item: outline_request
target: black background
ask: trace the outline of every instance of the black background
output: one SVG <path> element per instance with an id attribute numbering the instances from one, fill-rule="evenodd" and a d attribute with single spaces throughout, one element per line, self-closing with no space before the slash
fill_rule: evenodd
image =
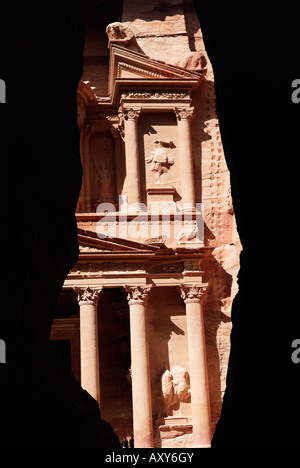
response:
<path id="1" fill-rule="evenodd" d="M 291 362 L 291 342 L 300 337 L 298 285 L 298 213 L 300 104 L 291 103 L 292 80 L 300 78 L 298 24 L 296 12 L 287 2 L 266 8 L 259 4 L 242 2 L 234 5 L 195 1 L 207 51 L 214 69 L 218 114 L 226 159 L 231 175 L 232 195 L 239 233 L 243 247 L 239 277 L 239 292 L 234 302 L 232 314 L 233 327 L 227 385 L 222 413 L 212 444 L 212 448 L 272 448 L 299 447 L 300 402 L 299 393 L 300 366 Z M 77 427 L 92 430 L 88 415 L 94 411 L 82 395 L 74 397 L 77 391 L 57 373 L 59 384 L 54 383 L 41 337 L 47 336 L 51 311 L 64 277 L 77 257 L 76 228 L 73 217 L 81 179 L 76 121 L 76 88 L 82 72 L 83 34 L 80 15 L 72 1 L 46 1 L 10 2 L 1 0 L 0 77 L 7 83 L 7 104 L 0 105 L 1 127 L 1 178 L 2 268 L 5 278 L 2 288 L 0 337 L 7 341 L 7 364 L 1 366 L 1 409 L 2 421 L 1 442 L 3 446 L 29 447 L 60 446 L 60 435 L 64 437 L 64 447 L 87 447 L 90 443 L 78 436 Z M 76 412 L 69 400 L 76 401 Z"/>

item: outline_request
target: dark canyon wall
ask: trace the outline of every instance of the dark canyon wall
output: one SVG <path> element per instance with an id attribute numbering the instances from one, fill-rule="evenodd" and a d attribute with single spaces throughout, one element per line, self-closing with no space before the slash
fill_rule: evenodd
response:
<path id="1" fill-rule="evenodd" d="M 0 393 L 1 430 L 0 447 L 118 447 L 118 442 L 110 426 L 102 421 L 96 404 L 75 382 L 47 346 L 52 311 L 66 274 L 77 258 L 78 250 L 74 213 L 81 182 L 81 171 L 76 120 L 76 88 L 82 72 L 83 33 L 80 12 L 75 2 L 32 1 L 20 3 L 1 1 L 0 78 L 7 82 L 7 104 L 0 106 L 1 128 L 2 207 L 1 216 L 3 283 L 2 282 L 0 337 L 6 341 L 7 363 L 1 366 Z M 243 249 L 239 279 L 239 291 L 233 306 L 232 348 L 223 410 L 213 441 L 213 448 L 240 447 L 298 447 L 300 412 L 298 368 L 291 360 L 291 344 L 300 332 L 297 291 L 297 180 L 299 116 L 300 107 L 291 102 L 291 83 L 300 73 L 297 61 L 296 18 L 286 5 L 285 11 L 263 11 L 252 3 L 238 10 L 195 1 L 208 54 L 214 67 L 218 111 L 225 154 L 231 175 L 232 195 Z"/>
<path id="2" fill-rule="evenodd" d="M 82 170 L 80 160 L 76 97 L 77 86 L 82 74 L 82 60 L 84 32 L 80 7 L 76 2 L 31 1 L 27 2 L 1 2 L 1 77 L 7 84 L 7 103 L 1 106 L 1 154 L 3 199 L 2 228 L 5 262 L 5 292 L 1 306 L 1 337 L 6 343 L 6 364 L 1 365 L 0 397 L 1 430 L 0 445 L 6 447 L 56 448 L 119 447 L 119 442 L 110 426 L 101 420 L 98 405 L 78 384 L 48 344 L 54 306 L 66 275 L 76 261 L 78 253 L 77 230 L 74 213 L 81 184 Z"/>

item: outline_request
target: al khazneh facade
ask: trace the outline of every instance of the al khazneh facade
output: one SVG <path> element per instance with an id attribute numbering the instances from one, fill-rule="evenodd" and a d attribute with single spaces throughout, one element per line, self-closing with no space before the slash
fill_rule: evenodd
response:
<path id="1" fill-rule="evenodd" d="M 79 260 L 65 279 L 50 337 L 69 360 L 72 371 L 81 384 L 99 403 L 103 419 L 111 423 L 119 437 L 134 435 L 135 447 L 208 447 L 220 414 L 229 354 L 231 325 L 230 318 L 231 303 L 236 293 L 240 247 L 231 200 L 229 175 L 224 156 L 216 112 L 212 67 L 206 54 L 198 20 L 190 1 L 184 2 L 185 8 L 172 2 L 164 13 L 156 0 L 142 7 L 138 2 L 124 0 L 122 14 L 117 12 L 122 2 L 108 2 L 116 8 L 104 8 L 105 2 L 87 2 L 85 61 L 84 74 L 78 88 L 78 123 L 81 134 L 80 146 L 83 170 L 83 182 L 76 213 L 80 248 Z"/>

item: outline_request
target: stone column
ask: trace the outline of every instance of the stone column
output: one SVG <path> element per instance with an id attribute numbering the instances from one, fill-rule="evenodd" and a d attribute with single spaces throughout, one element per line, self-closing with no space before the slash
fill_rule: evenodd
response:
<path id="1" fill-rule="evenodd" d="M 193 446 L 203 448 L 210 447 L 211 441 L 211 420 L 209 390 L 207 368 L 206 351 L 202 300 L 207 284 L 189 286 L 181 285 L 181 294 L 186 306 L 187 328 L 187 333 L 189 356 L 189 365 L 191 398 L 192 420 L 193 426 Z"/>
<path id="2" fill-rule="evenodd" d="M 192 119 L 194 107 L 188 108 L 176 108 L 175 112 L 178 124 L 178 133 L 180 157 L 181 183 L 181 192 L 183 209 L 187 211 L 196 209 L 195 185 L 194 176 L 192 145 L 190 123 Z"/>
<path id="3" fill-rule="evenodd" d="M 100 392 L 99 369 L 98 327 L 98 317 L 97 308 L 99 297 L 99 295 L 103 288 L 97 289 L 92 289 L 88 287 L 81 288 L 73 288 L 78 294 L 78 300 L 80 308 L 80 350 L 81 372 L 81 385 L 98 403 L 100 406 Z"/>
<path id="4" fill-rule="evenodd" d="M 132 109 L 128 110 L 124 110 L 123 113 L 124 122 L 125 144 L 126 174 L 126 188 L 128 196 L 129 209 L 131 206 L 131 211 L 135 213 L 141 210 L 141 200 L 140 177 L 139 152 L 138 137 L 138 129 L 137 120 L 141 110 Z"/>
<path id="5" fill-rule="evenodd" d="M 118 198 L 117 200 L 118 206 L 118 212 L 120 209 L 120 205 L 119 207 L 120 200 L 119 198 L 121 194 L 123 182 L 124 174 L 125 173 L 124 169 L 122 149 L 122 138 L 118 127 L 116 124 L 111 126 L 111 133 L 113 137 L 114 145 L 115 161 L 115 180 L 116 194 Z"/>
<path id="6" fill-rule="evenodd" d="M 91 203 L 91 184 L 90 163 L 89 140 L 95 128 L 88 126 L 90 125 L 85 125 L 82 130 L 82 153 L 83 175 L 83 186 L 84 202 L 84 206 L 85 212 L 92 212 Z"/>
<path id="7" fill-rule="evenodd" d="M 153 431 L 152 412 L 151 389 L 147 328 L 147 301 L 149 288 L 125 286 L 129 305 L 130 323 L 131 359 L 132 381 L 133 424 L 134 433 L 135 447 L 140 448 L 149 448 L 153 447 Z"/>

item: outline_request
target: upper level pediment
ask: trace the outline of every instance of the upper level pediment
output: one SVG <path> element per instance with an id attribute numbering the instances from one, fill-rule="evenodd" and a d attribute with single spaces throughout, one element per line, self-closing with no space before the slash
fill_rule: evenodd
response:
<path id="1" fill-rule="evenodd" d="M 136 253 L 145 254 L 150 254 L 155 253 L 158 249 L 158 247 L 133 241 L 126 239 L 107 237 L 102 239 L 94 232 L 78 228 L 78 235 L 79 247 L 80 253 L 95 254 L 107 253 L 126 254 L 132 254 Z"/>
<path id="2" fill-rule="evenodd" d="M 112 102 L 117 94 L 118 89 L 133 84 L 137 87 L 147 81 L 148 86 L 164 86 L 168 83 L 172 85 L 188 87 L 192 90 L 197 88 L 205 73 L 205 69 L 194 71 L 188 70 L 178 66 L 170 65 L 158 60 L 153 59 L 141 53 L 113 43 L 110 48 L 110 56 L 109 79 L 108 91 L 111 96 Z"/>

